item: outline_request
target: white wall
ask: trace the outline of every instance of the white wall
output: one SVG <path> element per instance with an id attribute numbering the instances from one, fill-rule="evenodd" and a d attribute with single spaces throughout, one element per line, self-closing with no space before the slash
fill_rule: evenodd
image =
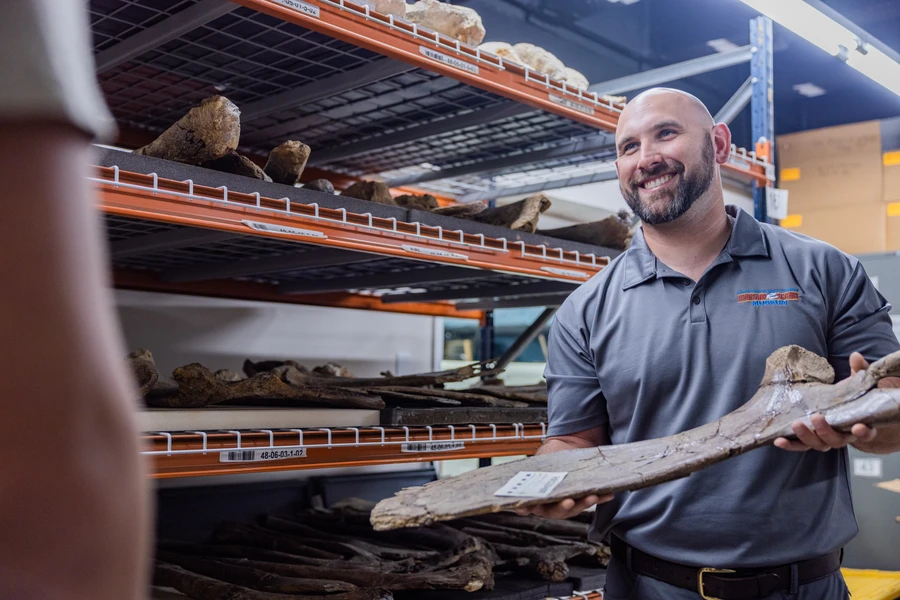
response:
<path id="1" fill-rule="evenodd" d="M 226 368 L 240 372 L 245 359 L 292 359 L 311 367 L 331 361 L 347 366 L 356 376 L 374 376 L 385 370 L 400 374 L 430 371 L 441 357 L 436 351 L 435 338 L 436 319 L 432 317 L 381 312 L 209 298 L 119 290 L 115 294 L 121 324 L 129 351 L 143 346 L 151 351 L 161 372 L 169 374 L 175 367 L 197 361 L 214 370 Z"/>

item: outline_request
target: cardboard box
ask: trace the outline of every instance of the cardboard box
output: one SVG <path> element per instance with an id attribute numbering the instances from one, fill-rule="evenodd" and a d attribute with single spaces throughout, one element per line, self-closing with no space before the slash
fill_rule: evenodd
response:
<path id="1" fill-rule="evenodd" d="M 887 224 L 886 227 L 886 251 L 900 251 L 900 201 L 886 205 Z"/>
<path id="2" fill-rule="evenodd" d="M 883 203 L 883 190 L 881 130 L 878 120 L 784 135 L 779 137 L 777 155 L 780 166 L 779 187 L 789 190 L 789 210 L 793 213 L 803 213 L 813 210 Z"/>
<path id="3" fill-rule="evenodd" d="M 886 203 L 900 202 L 900 150 L 884 152 L 882 160 L 883 166 L 883 202 Z"/>
<path id="4" fill-rule="evenodd" d="M 887 250 L 888 222 L 887 211 L 884 204 L 875 204 L 823 209 L 796 214 L 792 209 L 788 219 L 781 221 L 784 227 L 829 243 L 850 254 L 862 254 L 883 252 Z M 898 210 L 897 225 L 898 240 L 900 238 L 900 210 Z"/>

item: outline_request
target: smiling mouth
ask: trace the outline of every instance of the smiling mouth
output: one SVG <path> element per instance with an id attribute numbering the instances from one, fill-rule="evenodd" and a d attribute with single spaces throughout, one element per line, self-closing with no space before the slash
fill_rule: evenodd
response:
<path id="1" fill-rule="evenodd" d="M 677 175 L 669 173 L 644 182 L 639 185 L 640 188 L 648 191 L 652 191 L 665 185 L 674 179 Z"/>

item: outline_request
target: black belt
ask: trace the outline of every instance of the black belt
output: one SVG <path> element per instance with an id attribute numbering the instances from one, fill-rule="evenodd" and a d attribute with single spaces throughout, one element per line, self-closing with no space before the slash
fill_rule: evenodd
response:
<path id="1" fill-rule="evenodd" d="M 757 600 L 771 595 L 778 591 L 790 590 L 793 574 L 796 567 L 796 585 L 803 585 L 823 578 L 838 570 L 841 564 L 841 551 L 788 565 L 748 569 L 725 569 L 692 567 L 671 562 L 650 555 L 630 546 L 615 535 L 611 535 L 611 548 L 613 556 L 628 567 L 633 573 L 650 577 L 677 587 L 696 592 L 705 600 Z"/>

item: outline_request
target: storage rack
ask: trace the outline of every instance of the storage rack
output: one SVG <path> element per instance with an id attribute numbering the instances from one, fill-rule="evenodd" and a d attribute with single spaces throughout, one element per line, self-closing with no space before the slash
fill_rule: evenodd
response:
<path id="1" fill-rule="evenodd" d="M 242 109 L 241 151 L 260 156 L 288 137 L 297 137 L 314 148 L 309 164 L 339 175 L 377 177 L 398 185 L 413 184 L 455 194 L 484 193 L 486 179 L 515 172 L 576 169 L 605 159 L 622 106 L 400 19 L 376 13 L 362 0 L 182 0 L 167 6 L 151 0 L 91 0 L 91 15 L 99 77 L 108 103 L 128 140 L 151 139 L 203 98 L 221 92 Z M 378 204 L 357 212 L 336 207 L 331 196 L 301 190 L 280 196 L 150 172 L 136 172 L 106 164 L 91 177 L 107 220 L 117 286 L 124 288 L 476 318 L 493 306 L 553 305 L 603 267 L 617 252 L 602 248 L 580 251 L 563 242 L 526 243 L 509 235 L 491 236 L 423 223 L 411 210 L 405 218 L 380 214 Z M 181 435 L 167 432 L 148 438 L 158 477 L 219 472 L 244 472 L 343 463 L 348 459 L 334 443 L 327 454 L 303 463 L 291 460 L 276 465 L 213 466 L 198 439 L 221 445 L 235 442 L 227 434 Z M 725 171 L 745 181 L 766 185 L 772 178 L 772 166 L 752 152 L 735 149 Z M 525 438 L 478 444 L 469 456 L 499 455 L 537 443 Z M 370 445 L 354 448 L 359 464 L 414 459 Z M 265 445 L 265 434 L 248 432 L 242 442 Z M 281 431 L 268 443 L 283 442 Z"/>

